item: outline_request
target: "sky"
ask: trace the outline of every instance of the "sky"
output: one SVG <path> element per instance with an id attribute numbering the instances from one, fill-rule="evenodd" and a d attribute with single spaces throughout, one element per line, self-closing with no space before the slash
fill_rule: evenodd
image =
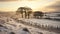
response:
<path id="1" fill-rule="evenodd" d="M 48 12 L 52 12 L 56 11 L 54 12 L 58 11 L 59 13 L 60 9 L 60 0 L 0 0 L 0 11 L 15 11 L 20 7 L 29 7 L 33 9 L 33 11 L 39 11 Z"/>

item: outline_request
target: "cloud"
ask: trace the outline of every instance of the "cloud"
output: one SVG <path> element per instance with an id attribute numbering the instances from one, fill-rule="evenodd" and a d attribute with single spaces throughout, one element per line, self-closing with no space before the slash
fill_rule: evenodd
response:
<path id="1" fill-rule="evenodd" d="M 25 1 L 23 0 L 0 0 L 1 1 Z M 36 1 L 34 0 L 24 0 L 27 1 Z"/>
<path id="2" fill-rule="evenodd" d="M 1 1 L 19 1 L 17 0 L 0 0 Z"/>
<path id="3" fill-rule="evenodd" d="M 49 6 L 46 7 L 49 8 L 60 8 L 60 1 L 58 1 L 53 4 Z"/>
<path id="4" fill-rule="evenodd" d="M 45 9 L 49 10 L 50 9 L 54 9 L 50 11 L 60 11 L 60 1 L 57 1 L 55 2 L 54 3 L 50 5 L 45 7 Z"/>
<path id="5" fill-rule="evenodd" d="M 0 0 L 1 1 L 45 1 L 43 0 Z"/>

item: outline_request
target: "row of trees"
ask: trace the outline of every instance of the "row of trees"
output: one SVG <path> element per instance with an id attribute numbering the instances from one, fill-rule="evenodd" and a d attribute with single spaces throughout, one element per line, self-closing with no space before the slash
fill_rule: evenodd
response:
<path id="1" fill-rule="evenodd" d="M 28 20 L 31 14 L 36 18 L 39 18 L 37 17 L 42 18 L 44 13 L 40 11 L 37 11 L 33 12 L 33 10 L 31 8 L 27 7 L 19 7 L 17 11 L 16 12 L 17 16 L 18 14 L 22 14 L 21 15 L 23 19 L 24 17 L 23 18 L 24 14 L 26 19 L 28 15 Z"/>

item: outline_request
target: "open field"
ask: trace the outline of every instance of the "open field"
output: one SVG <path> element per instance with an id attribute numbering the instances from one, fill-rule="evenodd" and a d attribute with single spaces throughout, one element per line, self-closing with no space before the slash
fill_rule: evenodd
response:
<path id="1" fill-rule="evenodd" d="M 60 22 L 58 21 L 49 20 L 45 19 L 34 19 L 36 18 L 31 19 L 19 18 L 16 19 L 15 16 L 13 16 L 10 14 L 12 17 L 8 16 L 10 15 L 6 16 L 2 16 L 0 13 L 0 34 L 12 34 L 11 32 L 13 32 L 13 34 L 24 34 L 28 33 L 26 34 L 60 34 Z M 25 31 L 22 29 L 27 28 L 28 30 L 29 31 Z"/>

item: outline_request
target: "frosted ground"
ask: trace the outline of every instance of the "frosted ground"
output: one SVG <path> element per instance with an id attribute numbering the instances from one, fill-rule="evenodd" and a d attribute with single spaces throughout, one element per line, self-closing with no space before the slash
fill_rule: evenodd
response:
<path id="1" fill-rule="evenodd" d="M 55 32 L 42 29 L 38 28 L 35 27 L 28 24 L 26 26 L 25 22 L 24 25 L 21 21 L 20 23 L 21 19 L 23 21 L 34 25 L 34 23 L 43 25 L 47 25 L 55 27 L 58 27 L 56 26 L 60 27 L 60 22 L 59 21 L 55 21 L 43 19 L 22 19 L 20 18 L 16 20 L 12 18 L 8 17 L 1 17 L 0 20 L 0 25 L 3 25 L 1 26 L 0 27 L 0 34 L 11 34 L 11 32 L 14 32 L 16 34 L 42 34 L 40 33 L 47 34 L 60 34 L 60 33 Z M 21 29 L 26 28 L 30 31 L 28 32 L 26 32 Z"/>

